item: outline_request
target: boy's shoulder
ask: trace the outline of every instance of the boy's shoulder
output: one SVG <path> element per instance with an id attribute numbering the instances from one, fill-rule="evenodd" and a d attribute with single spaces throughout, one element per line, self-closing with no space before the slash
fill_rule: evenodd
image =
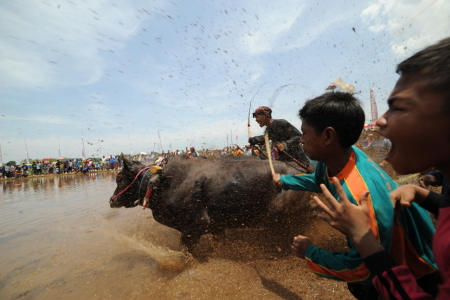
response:
<path id="1" fill-rule="evenodd" d="M 356 167 L 361 175 L 364 179 L 366 181 L 383 183 L 390 191 L 396 188 L 398 185 L 382 168 L 379 164 L 378 164 L 363 151 L 355 146 L 352 146 L 355 154 L 356 160 Z"/>
<path id="2" fill-rule="evenodd" d="M 356 164 L 361 165 L 359 164 L 369 165 L 373 167 L 381 168 L 377 163 L 362 150 L 355 146 L 353 146 L 351 147 L 355 154 L 356 162 Z"/>

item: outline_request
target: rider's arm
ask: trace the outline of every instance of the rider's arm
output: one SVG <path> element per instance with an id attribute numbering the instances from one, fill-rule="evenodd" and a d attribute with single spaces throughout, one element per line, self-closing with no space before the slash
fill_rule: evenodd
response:
<path id="1" fill-rule="evenodd" d="M 269 134 L 272 134 L 271 139 L 274 139 L 282 143 L 284 147 L 288 153 L 291 148 L 299 147 L 299 144 L 301 135 L 300 131 L 287 121 L 283 119 L 274 120 L 276 123 L 275 130 Z"/>
<path id="2" fill-rule="evenodd" d="M 264 135 L 259 136 L 251 137 L 249 139 L 249 143 L 253 145 L 263 145 L 265 142 Z"/>
<path id="3" fill-rule="evenodd" d="M 290 148 L 298 146 L 300 142 L 301 135 L 300 131 L 290 124 L 288 125 L 291 125 L 287 127 L 288 134 L 290 138 L 284 141 L 283 142 L 283 143 L 286 149 L 290 149 Z"/>

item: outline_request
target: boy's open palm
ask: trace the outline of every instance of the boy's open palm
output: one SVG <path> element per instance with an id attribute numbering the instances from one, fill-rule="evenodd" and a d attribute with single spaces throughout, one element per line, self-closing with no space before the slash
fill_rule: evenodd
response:
<path id="1" fill-rule="evenodd" d="M 371 229 L 370 224 L 369 209 L 367 205 L 367 199 L 369 194 L 369 190 L 360 195 L 360 206 L 355 205 L 349 201 L 339 181 L 336 177 L 333 177 L 335 187 L 341 201 L 337 201 L 324 184 L 319 185 L 329 205 L 329 207 L 324 204 L 317 196 L 313 197 L 318 206 L 322 208 L 326 215 L 320 214 L 317 216 L 325 221 L 333 227 L 343 233 L 351 240 L 362 238 Z"/>

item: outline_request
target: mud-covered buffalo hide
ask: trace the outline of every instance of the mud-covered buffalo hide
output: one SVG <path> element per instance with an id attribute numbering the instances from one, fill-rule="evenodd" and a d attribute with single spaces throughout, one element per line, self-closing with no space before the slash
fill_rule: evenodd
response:
<path id="1" fill-rule="evenodd" d="M 152 186 L 152 192 L 149 202 L 149 207 L 152 211 L 154 219 L 160 223 L 178 230 L 182 233 L 182 239 L 185 244 L 191 245 L 197 241 L 200 236 L 206 232 L 216 233 L 227 228 L 249 226 L 264 223 L 264 218 L 270 218 L 282 211 L 290 211 L 292 206 L 302 199 L 302 192 L 288 191 L 283 191 L 273 182 L 268 162 L 252 157 L 230 157 L 212 160 L 191 158 L 185 155 L 179 155 L 171 158 L 160 175 L 145 171 L 141 173 L 133 185 L 121 195 L 114 197 L 128 186 L 136 176 L 145 166 L 138 162 L 130 162 L 124 158 L 124 167 L 117 177 L 117 187 L 110 201 L 110 207 L 133 207 L 142 203 L 148 185 Z M 274 166 L 276 172 L 283 174 L 296 174 L 301 172 L 284 163 L 275 161 Z"/>

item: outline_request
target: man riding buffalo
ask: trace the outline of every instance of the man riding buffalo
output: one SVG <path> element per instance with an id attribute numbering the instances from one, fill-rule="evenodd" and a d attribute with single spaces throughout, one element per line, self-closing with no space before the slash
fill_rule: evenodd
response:
<path id="1" fill-rule="evenodd" d="M 272 119 L 272 110 L 266 106 L 261 106 L 255 110 L 252 117 L 256 118 L 256 122 L 262 127 L 266 126 L 268 133 L 269 139 L 272 140 L 273 145 L 279 150 L 279 160 L 284 161 L 293 161 L 293 158 L 309 168 L 310 163 L 303 150 L 300 145 L 300 141 L 301 135 L 300 131 L 287 121 L 283 119 Z M 260 136 L 250 137 L 248 142 L 252 145 L 264 145 L 265 140 L 263 135 Z"/>

